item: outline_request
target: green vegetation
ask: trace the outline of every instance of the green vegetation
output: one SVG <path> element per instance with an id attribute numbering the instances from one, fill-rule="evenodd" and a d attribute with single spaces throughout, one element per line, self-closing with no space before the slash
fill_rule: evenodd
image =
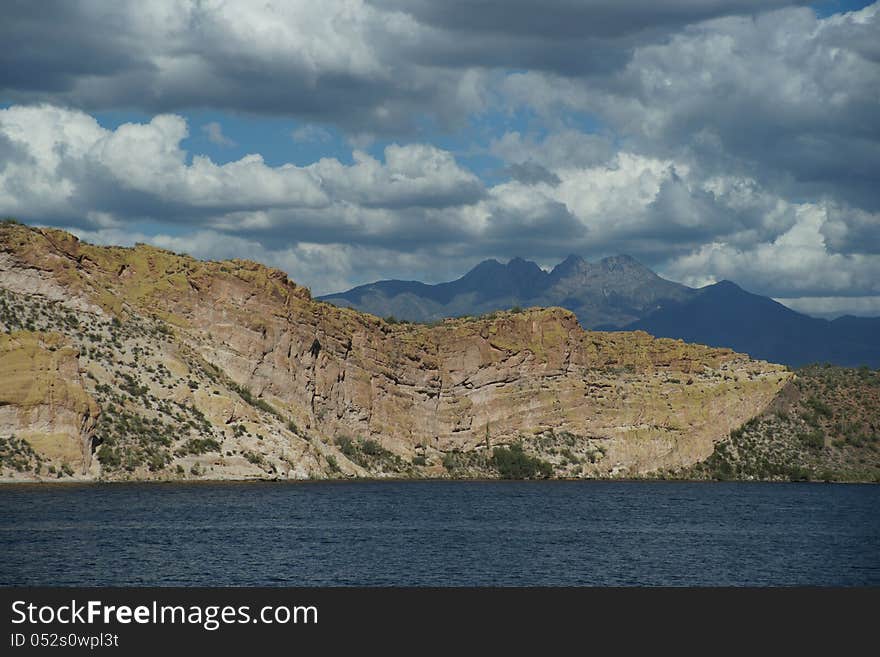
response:
<path id="1" fill-rule="evenodd" d="M 221 446 L 219 442 L 212 438 L 190 438 L 179 448 L 174 452 L 178 456 L 185 456 L 190 454 L 195 455 L 199 455 L 211 452 L 220 452 Z"/>
<path id="2" fill-rule="evenodd" d="M 406 465 L 400 457 L 386 449 L 379 443 L 372 439 L 354 439 L 344 435 L 335 437 L 335 442 L 341 453 L 353 462 L 370 471 L 402 472 Z"/>
<path id="3" fill-rule="evenodd" d="M 769 411 L 731 432 L 728 438 L 718 443 L 712 455 L 703 462 L 678 474 L 689 477 L 718 479 L 880 481 L 880 372 L 865 368 L 854 369 L 822 365 L 813 365 L 796 370 L 796 378 L 777 398 Z"/>
<path id="4" fill-rule="evenodd" d="M 156 418 L 150 419 L 139 413 L 125 409 L 111 402 L 105 406 L 100 418 L 94 442 L 97 446 L 97 457 L 103 468 L 110 471 L 121 469 L 132 473 L 139 467 L 146 465 L 150 471 L 159 471 L 172 462 L 171 448 L 178 431 L 176 426 L 162 422 Z"/>
<path id="5" fill-rule="evenodd" d="M 244 386 L 241 386 L 229 380 L 228 386 L 233 390 L 246 402 L 253 407 L 268 413 L 276 417 L 281 418 L 280 413 L 266 401 L 260 397 L 254 397 L 250 389 Z"/>
<path id="6" fill-rule="evenodd" d="M 12 435 L 8 437 L 0 437 L 0 469 L 7 468 L 20 472 L 26 472 L 34 469 L 38 472 L 41 465 L 41 459 L 26 440 L 25 440 Z"/>
<path id="7" fill-rule="evenodd" d="M 490 463 L 498 472 L 502 479 L 523 479 L 550 478 L 553 474 L 553 468 L 551 464 L 538 458 L 527 455 L 520 444 L 514 444 L 509 447 L 497 447 L 493 451 Z"/>

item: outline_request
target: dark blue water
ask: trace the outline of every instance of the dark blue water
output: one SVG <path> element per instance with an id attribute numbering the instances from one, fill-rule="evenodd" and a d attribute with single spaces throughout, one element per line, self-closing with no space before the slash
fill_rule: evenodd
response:
<path id="1" fill-rule="evenodd" d="M 880 585 L 880 486 L 789 484 L 534 482 L 347 483 L 0 487 L 0 584 L 11 585 Z"/>

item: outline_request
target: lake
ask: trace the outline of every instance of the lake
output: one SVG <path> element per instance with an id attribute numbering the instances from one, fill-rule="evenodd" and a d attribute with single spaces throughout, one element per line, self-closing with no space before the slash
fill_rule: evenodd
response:
<path id="1" fill-rule="evenodd" d="M 4 585 L 312 586 L 583 585 L 880 585 L 880 485 L 650 482 L 435 482 L 346 482 L 0 486 L 0 582 Z"/>

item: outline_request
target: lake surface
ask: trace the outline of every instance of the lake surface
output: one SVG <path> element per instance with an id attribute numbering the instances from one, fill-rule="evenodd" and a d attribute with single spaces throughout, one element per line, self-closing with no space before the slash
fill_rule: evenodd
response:
<path id="1" fill-rule="evenodd" d="M 388 585 L 411 586 L 486 585 L 880 585 L 880 486 L 795 484 L 585 482 L 342 482 L 338 483 L 158 484 L 0 487 L 0 583 L 7 585 Z"/>

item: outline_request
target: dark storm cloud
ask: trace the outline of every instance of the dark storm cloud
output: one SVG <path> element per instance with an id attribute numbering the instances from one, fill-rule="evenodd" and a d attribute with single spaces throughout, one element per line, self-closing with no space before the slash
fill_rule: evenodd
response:
<path id="1" fill-rule="evenodd" d="M 346 28 L 344 7 L 335 16 L 325 3 L 293 3 L 274 8 L 245 3 L 219 5 L 195 2 L 97 3 L 50 0 L 43 2 L 16 2 L 4 4 L 0 33 L 5 47 L 0 52 L 0 97 L 9 103 L 51 102 L 90 110 L 135 109 L 151 113 L 206 108 L 313 119 L 336 123 L 353 132 L 404 133 L 411 130 L 418 115 L 435 114 L 442 122 L 462 117 L 468 109 L 459 107 L 459 72 L 420 71 L 387 46 L 397 41 L 398 35 L 388 33 L 382 14 L 364 7 L 355 7 L 356 16 Z M 260 33 L 282 30 L 273 41 Z"/>
<path id="2" fill-rule="evenodd" d="M 538 3 L 528 0 L 448 0 L 440 3 L 429 0 L 368 0 L 375 7 L 395 10 L 411 17 L 426 28 L 417 43 L 401 46 L 414 60 L 430 65 L 533 69 L 572 75 L 606 75 L 624 66 L 637 46 L 664 41 L 674 31 L 692 23 L 722 16 L 751 14 L 800 3 L 794 0 L 674 0 L 659 2 L 640 0 L 554 0 Z"/>
<path id="3" fill-rule="evenodd" d="M 126 38 L 126 25 L 117 23 L 108 17 L 95 16 L 83 5 L 63 0 L 48 0 L 37 2 L 14 0 L 4 3 L 0 25 L 0 36 L 3 46 L 0 56 L 0 88 L 8 94 L 25 97 L 31 93 L 53 93 L 70 91 L 80 76 L 105 76 L 151 68 L 149 62 L 136 54 L 141 44 L 133 43 Z"/>
<path id="4" fill-rule="evenodd" d="M 214 6 L 208 3 L 80 3 L 52 0 L 6 3 L 0 29 L 4 47 L 0 53 L 0 93 L 14 102 L 51 101 L 94 110 L 122 108 L 159 112 L 208 107 L 218 109 L 303 117 L 335 122 L 350 130 L 389 133 L 412 130 L 418 115 L 432 115 L 443 123 L 464 118 L 477 100 L 462 98 L 461 67 L 496 68 L 524 67 L 569 73 L 614 71 L 625 64 L 635 46 L 655 40 L 688 23 L 718 16 L 759 11 L 791 2 L 746 0 L 678 0 L 674 2 L 544 2 L 539 9 L 525 0 L 482 2 L 382 2 L 338 8 L 324 3 L 294 3 L 273 8 L 246 3 Z"/>
<path id="5" fill-rule="evenodd" d="M 367 0 L 370 4 L 407 13 L 426 24 L 451 31 L 503 34 L 518 37 L 529 37 L 537 34 L 545 38 L 582 38 L 586 37 L 615 38 L 658 27 L 680 27 L 690 23 L 720 16 L 756 13 L 779 7 L 807 3 L 793 0 L 666 0 L 659 2 L 648 0 L 546 0 L 538 4 L 532 0 L 446 0 L 442 3 L 431 0 Z"/>

